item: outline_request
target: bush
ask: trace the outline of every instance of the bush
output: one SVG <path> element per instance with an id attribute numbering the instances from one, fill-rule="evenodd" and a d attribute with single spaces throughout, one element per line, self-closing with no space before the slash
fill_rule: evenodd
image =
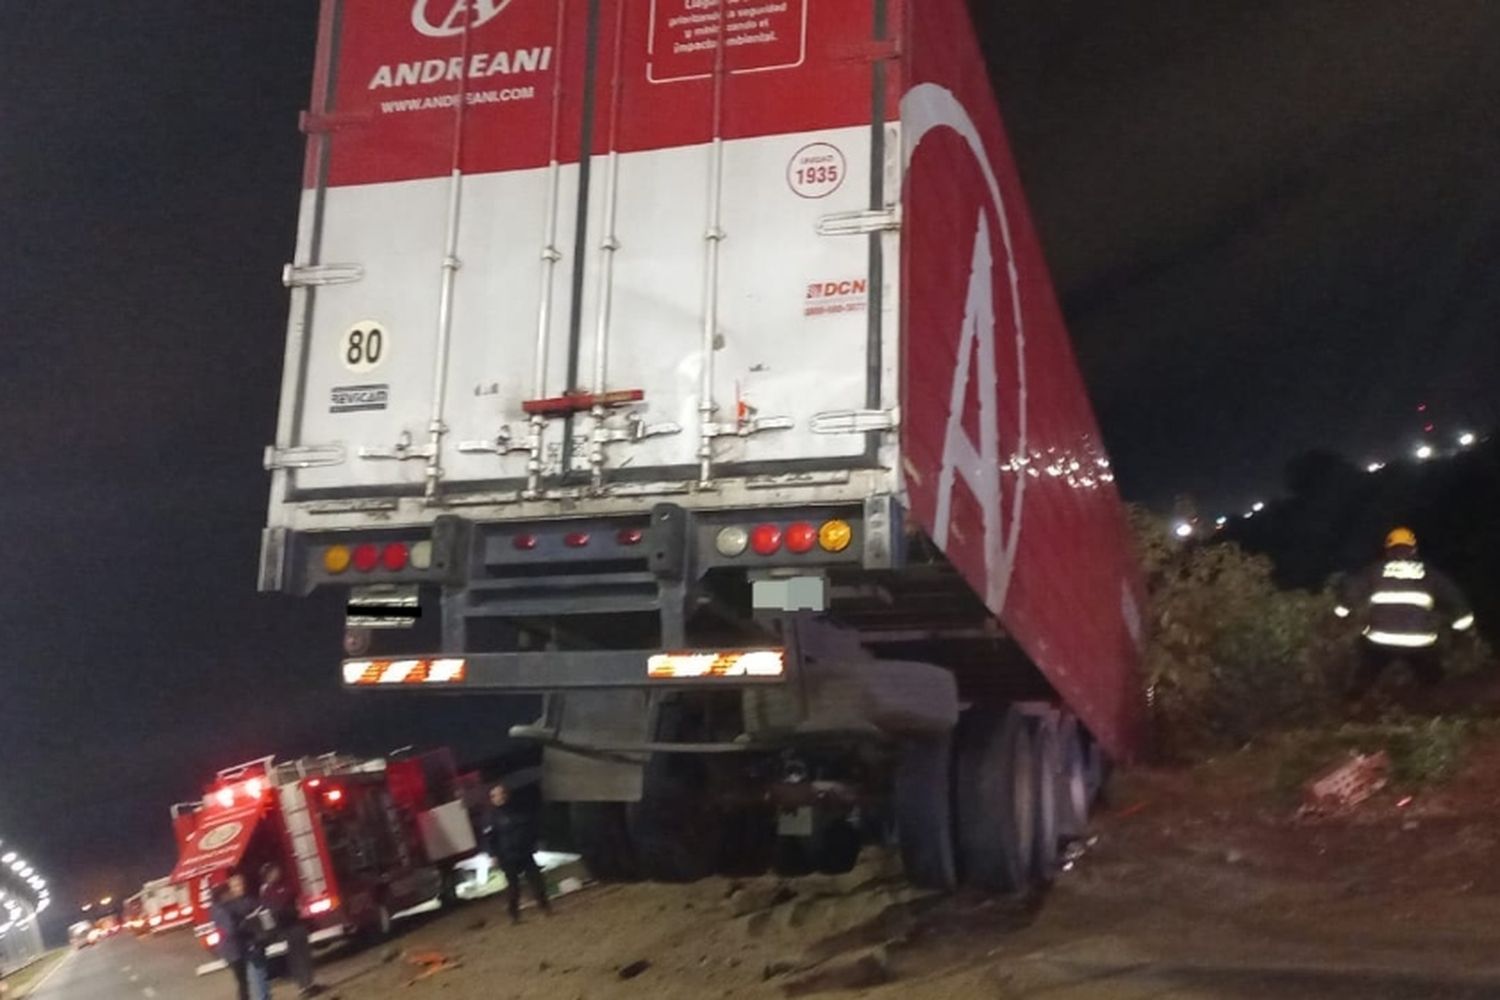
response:
<path id="1" fill-rule="evenodd" d="M 1159 520 L 1138 509 L 1132 515 L 1149 590 L 1151 635 L 1146 658 L 1148 693 L 1154 722 L 1158 756 L 1181 761 L 1240 745 L 1269 730 L 1311 725 L 1330 719 L 1352 666 L 1353 646 L 1350 635 L 1333 614 L 1333 595 L 1281 590 L 1273 583 L 1271 562 L 1226 543 L 1178 543 Z"/>

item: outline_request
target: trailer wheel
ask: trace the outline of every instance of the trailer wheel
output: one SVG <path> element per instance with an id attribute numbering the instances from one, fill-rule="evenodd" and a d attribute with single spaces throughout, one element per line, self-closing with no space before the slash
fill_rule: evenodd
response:
<path id="1" fill-rule="evenodd" d="M 1036 774 L 1034 785 L 1036 795 L 1035 828 L 1033 851 L 1033 874 L 1040 882 L 1047 883 L 1054 879 L 1059 861 L 1060 850 L 1059 815 L 1062 809 L 1061 751 L 1058 725 L 1052 718 L 1034 720 L 1033 728 Z"/>
<path id="2" fill-rule="evenodd" d="M 726 826 L 722 812 L 705 792 L 706 782 L 700 760 L 688 755 L 674 754 L 654 754 L 646 766 L 642 800 L 627 808 L 631 837 L 644 875 L 651 880 L 666 882 L 692 882 L 715 874 L 723 851 Z"/>
<path id="3" fill-rule="evenodd" d="M 725 816 L 723 838 L 717 866 L 719 873 L 731 877 L 758 877 L 773 867 L 777 854 L 776 821 L 774 811 L 764 807 L 750 807 L 731 811 Z"/>
<path id="4" fill-rule="evenodd" d="M 633 881 L 640 878 L 640 870 L 630 839 L 624 803 L 606 802 L 574 802 L 569 804 L 569 818 L 574 841 L 591 875 L 598 881 Z"/>
<path id="5" fill-rule="evenodd" d="M 857 828 L 845 819 L 838 819 L 828 823 L 814 837 L 811 842 L 813 867 L 820 873 L 831 875 L 845 874 L 855 867 L 863 846 L 861 834 Z"/>
<path id="6" fill-rule="evenodd" d="M 1106 804 L 1108 783 L 1112 767 L 1108 755 L 1100 744 L 1091 735 L 1085 734 L 1084 740 L 1088 796 L 1091 808 L 1097 808 Z"/>
<path id="7" fill-rule="evenodd" d="M 775 875 L 788 878 L 802 877 L 812 873 L 814 869 L 811 850 L 809 849 L 808 838 L 793 836 L 778 835 L 776 839 L 774 859 L 772 869 Z"/>
<path id="8" fill-rule="evenodd" d="M 957 760 L 956 800 L 958 845 L 966 884 L 988 891 L 1015 892 L 1028 888 L 1035 866 L 1037 754 L 1031 727 L 1026 718 L 1014 708 L 999 712 L 972 708 L 960 721 Z"/>
<path id="9" fill-rule="evenodd" d="M 951 789 L 952 783 L 951 738 L 944 736 L 925 740 L 910 740 L 903 744 L 894 780 L 894 803 L 898 836 L 903 864 L 908 880 L 918 888 L 948 891 L 956 885 Z"/>
<path id="10" fill-rule="evenodd" d="M 1065 716 L 1059 732 L 1059 762 L 1058 831 L 1061 839 L 1067 841 L 1079 839 L 1086 833 L 1092 801 L 1089 785 L 1087 752 L 1084 732 L 1075 717 Z"/>

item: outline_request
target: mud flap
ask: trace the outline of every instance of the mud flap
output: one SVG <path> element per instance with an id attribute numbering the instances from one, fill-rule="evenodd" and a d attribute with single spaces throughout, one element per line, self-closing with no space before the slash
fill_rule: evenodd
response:
<path id="1" fill-rule="evenodd" d="M 548 696 L 545 719 L 561 743 L 635 745 L 649 741 L 651 712 L 647 691 L 581 691 Z M 615 755 L 586 755 L 548 746 L 543 753 L 543 792 L 550 802 L 638 802 L 643 795 L 643 764 Z"/>

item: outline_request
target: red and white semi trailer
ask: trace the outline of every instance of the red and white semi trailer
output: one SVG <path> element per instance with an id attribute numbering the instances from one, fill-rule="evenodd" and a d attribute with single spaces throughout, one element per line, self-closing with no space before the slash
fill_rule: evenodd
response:
<path id="1" fill-rule="evenodd" d="M 568 804 L 587 860 L 600 876 L 686 879 L 729 867 L 844 868 L 865 837 L 894 837 L 917 883 L 1012 888 L 1047 874 L 1058 840 L 1085 815 L 1103 756 L 1128 756 L 1138 737 L 1142 592 L 1112 469 L 1079 374 L 967 10 L 954 0 L 323 0 L 298 241 L 284 276 L 292 305 L 259 586 L 269 592 L 349 591 L 344 679 L 350 690 L 544 694 L 541 718 L 514 731 L 544 744 L 546 794 Z"/>

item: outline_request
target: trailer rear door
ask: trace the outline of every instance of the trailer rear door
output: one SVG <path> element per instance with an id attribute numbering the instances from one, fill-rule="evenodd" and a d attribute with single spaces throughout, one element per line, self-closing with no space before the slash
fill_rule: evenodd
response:
<path id="1" fill-rule="evenodd" d="M 325 0 L 297 259 L 287 275 L 294 289 L 279 447 L 292 471 L 290 497 L 503 489 L 526 482 L 532 462 L 548 484 L 575 480 L 675 482 L 716 474 L 870 462 L 870 432 L 893 405 L 883 347 L 887 317 L 894 317 L 896 153 L 884 0 L 709 4 L 687 0 Z"/>

